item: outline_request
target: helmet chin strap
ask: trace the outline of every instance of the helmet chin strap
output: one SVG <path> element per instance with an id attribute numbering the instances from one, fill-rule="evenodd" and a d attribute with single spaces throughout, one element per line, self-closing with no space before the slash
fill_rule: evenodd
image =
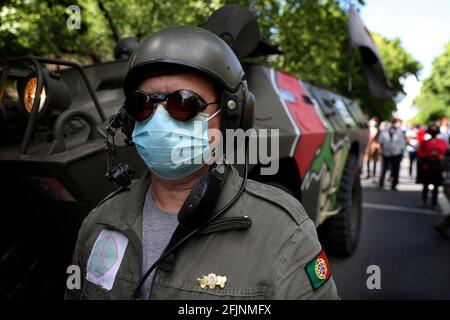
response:
<path id="1" fill-rule="evenodd" d="M 220 109 L 206 119 L 206 121 L 209 121 L 218 115 L 221 111 L 221 109 Z"/>

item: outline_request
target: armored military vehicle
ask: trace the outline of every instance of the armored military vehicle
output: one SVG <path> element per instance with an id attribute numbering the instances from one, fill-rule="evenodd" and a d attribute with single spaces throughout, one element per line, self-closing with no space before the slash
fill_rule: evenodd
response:
<path id="1" fill-rule="evenodd" d="M 134 148 L 126 146 L 125 135 L 117 132 L 114 145 L 105 146 L 110 116 L 120 109 L 124 101 L 122 83 L 127 67 L 127 59 L 81 67 L 70 61 L 33 57 L 20 57 L 4 61 L 0 86 L 0 181 L 3 220 L 0 235 L 0 298 L 61 297 L 65 286 L 66 268 L 69 264 L 81 222 L 90 210 L 105 196 L 118 187 L 104 176 L 110 165 L 120 161 L 133 167 L 136 179 L 146 169 Z M 342 255 L 350 255 L 357 246 L 361 217 L 361 189 L 359 174 L 363 154 L 368 138 L 366 120 L 360 108 L 354 101 L 302 80 L 283 71 L 256 64 L 246 63 L 246 58 L 253 55 L 280 54 L 279 50 L 261 41 L 256 19 L 249 11 L 236 6 L 226 6 L 212 15 L 204 27 L 217 34 L 230 44 L 243 63 L 251 90 L 256 96 L 256 112 L 254 125 L 256 129 L 279 128 L 279 171 L 274 175 L 264 176 L 259 173 L 261 165 L 252 164 L 248 177 L 279 187 L 300 200 L 317 227 L 327 252 Z"/>

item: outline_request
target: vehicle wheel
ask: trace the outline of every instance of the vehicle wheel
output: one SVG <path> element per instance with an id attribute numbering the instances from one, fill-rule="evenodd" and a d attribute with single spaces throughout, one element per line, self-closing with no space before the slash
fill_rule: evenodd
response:
<path id="1" fill-rule="evenodd" d="M 358 243 L 361 223 L 362 203 L 362 194 L 357 157 L 351 153 L 347 160 L 341 180 L 337 195 L 337 203 L 341 208 L 340 212 L 336 215 L 327 219 L 319 229 L 319 233 L 324 247 L 327 252 L 336 256 L 350 256 L 355 250 Z"/>

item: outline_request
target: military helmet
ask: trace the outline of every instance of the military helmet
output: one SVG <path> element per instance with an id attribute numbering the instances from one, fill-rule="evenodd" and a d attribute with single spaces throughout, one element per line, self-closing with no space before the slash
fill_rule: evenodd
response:
<path id="1" fill-rule="evenodd" d="M 171 70 L 188 69 L 203 73 L 221 87 L 219 100 L 222 111 L 222 129 L 235 128 L 249 129 L 252 125 L 254 114 L 254 96 L 248 89 L 244 71 L 236 55 L 228 44 L 210 31 L 198 27 L 188 26 L 177 26 L 160 30 L 142 41 L 131 57 L 129 62 L 127 74 L 124 81 L 124 92 L 126 97 L 135 90 L 143 80 Z"/>
<path id="2" fill-rule="evenodd" d="M 135 37 L 126 37 L 121 39 L 117 42 L 117 43 L 114 49 L 114 56 L 116 60 L 121 59 L 128 59 L 136 49 L 138 47 L 139 43 L 139 39 Z"/>

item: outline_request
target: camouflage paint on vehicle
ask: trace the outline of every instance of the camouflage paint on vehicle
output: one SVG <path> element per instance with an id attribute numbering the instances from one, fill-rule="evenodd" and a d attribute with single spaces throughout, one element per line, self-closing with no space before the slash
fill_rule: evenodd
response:
<path id="1" fill-rule="evenodd" d="M 285 110 L 289 112 L 298 129 L 298 134 L 292 154 L 297 164 L 301 179 L 301 187 L 302 193 L 308 189 L 313 181 L 320 184 L 320 196 L 317 205 L 320 216 L 318 224 L 322 223 L 325 218 L 336 213 L 337 207 L 337 193 L 340 181 L 350 149 L 350 138 L 346 135 L 338 135 L 326 118 L 320 108 L 303 86 L 302 81 L 293 76 L 281 71 L 276 71 L 274 84 L 276 89 L 286 106 Z"/>
<path id="2" fill-rule="evenodd" d="M 339 183 L 349 151 L 350 144 L 347 136 L 340 140 L 334 141 L 334 133 L 328 133 L 323 144 L 317 151 L 317 155 L 307 173 L 302 185 L 302 189 L 308 188 L 309 184 L 312 179 L 318 180 L 322 178 L 325 179 L 323 191 L 327 191 L 327 195 L 331 198 L 332 210 L 336 209 L 336 193 Z"/>

